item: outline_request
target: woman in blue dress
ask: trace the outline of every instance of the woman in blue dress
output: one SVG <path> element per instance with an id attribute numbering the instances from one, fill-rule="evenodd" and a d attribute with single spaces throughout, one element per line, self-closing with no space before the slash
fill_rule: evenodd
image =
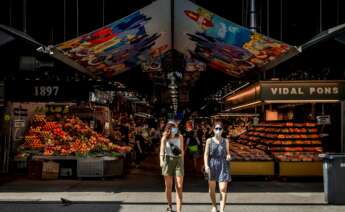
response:
<path id="1" fill-rule="evenodd" d="M 213 137 L 208 139 L 206 143 L 204 157 L 205 172 L 209 175 L 208 176 L 209 192 L 212 203 L 212 207 L 211 212 L 217 212 L 216 197 L 215 192 L 217 182 L 219 185 L 219 189 L 221 193 L 220 212 L 224 212 L 224 209 L 226 204 L 228 183 L 231 182 L 231 177 L 229 169 L 229 162 L 231 159 L 228 140 L 222 137 L 223 127 L 222 122 L 215 122 L 213 129 L 214 135 Z"/>

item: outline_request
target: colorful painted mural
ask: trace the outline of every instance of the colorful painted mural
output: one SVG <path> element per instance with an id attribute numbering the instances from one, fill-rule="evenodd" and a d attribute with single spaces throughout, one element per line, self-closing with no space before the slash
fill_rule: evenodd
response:
<path id="1" fill-rule="evenodd" d="M 187 57 L 196 59 L 209 65 L 210 67 L 221 70 L 231 75 L 238 77 L 253 70 L 258 70 L 262 67 L 272 62 L 285 55 L 290 51 L 297 51 L 295 47 L 290 46 L 286 44 L 257 33 L 252 32 L 248 29 L 238 25 L 214 14 L 202 8 L 187 0 L 176 0 L 175 3 L 175 49 L 187 55 Z"/>
<path id="2" fill-rule="evenodd" d="M 170 1 L 162 0 L 158 0 L 150 5 L 126 17 L 92 32 L 69 41 L 60 44 L 55 47 L 63 53 L 63 54 L 84 67 L 93 74 L 110 78 L 123 72 L 137 65 L 144 63 L 150 68 L 151 66 L 156 70 L 159 65 L 156 59 L 162 57 L 166 51 L 170 49 L 171 37 L 171 31 L 170 20 L 171 16 Z"/>
<path id="3" fill-rule="evenodd" d="M 171 49 L 172 23 L 174 23 L 174 48 L 185 55 L 186 72 L 202 71 L 206 69 L 206 64 L 215 69 L 221 70 L 231 75 L 238 77 L 254 70 L 260 70 L 271 67 L 292 55 L 291 52 L 297 52 L 296 48 L 252 31 L 216 15 L 207 10 L 200 7 L 188 0 L 175 0 L 174 15 L 175 21 L 171 21 L 171 2 L 167 0 L 157 0 L 148 6 L 128 16 L 95 31 L 55 46 L 59 51 L 73 61 L 84 67 L 89 73 L 110 78 L 134 67 L 140 64 L 144 72 L 161 72 L 161 59 L 167 51 Z"/>

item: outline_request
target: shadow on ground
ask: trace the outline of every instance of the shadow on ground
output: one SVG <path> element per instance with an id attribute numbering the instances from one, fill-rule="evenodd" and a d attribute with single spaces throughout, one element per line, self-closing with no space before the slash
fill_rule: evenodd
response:
<path id="1" fill-rule="evenodd" d="M 156 156 L 149 156 L 139 168 L 132 168 L 126 176 L 118 178 L 111 178 L 103 180 L 98 179 L 66 180 L 56 180 L 50 181 L 32 180 L 22 177 L 15 177 L 0 185 L 0 192 L 111 192 L 115 193 L 126 192 L 162 192 L 164 187 L 163 179 L 160 173 L 159 165 L 157 163 Z M 244 178 L 234 177 L 230 187 L 230 192 L 323 192 L 323 183 L 321 178 L 309 178 L 305 179 L 301 178 L 296 178 L 288 179 L 288 181 L 272 180 L 267 181 L 262 177 L 248 177 Z M 187 192 L 207 192 L 207 182 L 200 176 L 185 176 L 184 191 Z"/>

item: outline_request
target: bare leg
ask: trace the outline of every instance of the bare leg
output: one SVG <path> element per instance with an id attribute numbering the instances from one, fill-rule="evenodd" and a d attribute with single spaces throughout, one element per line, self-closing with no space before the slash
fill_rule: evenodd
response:
<path id="1" fill-rule="evenodd" d="M 194 174 L 198 174 L 197 167 L 197 158 L 193 158 L 193 165 L 194 171 L 193 169 L 194 173 Z"/>
<path id="2" fill-rule="evenodd" d="M 171 209 L 172 207 L 172 193 L 173 177 L 171 176 L 164 176 L 165 184 L 165 190 L 166 196 L 168 203 L 168 205 Z"/>
<path id="3" fill-rule="evenodd" d="M 176 193 L 176 198 L 177 212 L 181 212 L 182 208 L 183 192 L 183 176 L 176 176 L 176 181 L 175 185 Z"/>
<path id="4" fill-rule="evenodd" d="M 216 208 L 216 196 L 215 191 L 216 193 L 215 189 L 216 191 L 216 181 L 210 181 L 208 182 L 209 186 L 209 193 L 211 200 L 212 204 L 213 205 L 211 206 Z"/>
<path id="5" fill-rule="evenodd" d="M 224 212 L 225 206 L 226 206 L 227 196 L 227 184 L 229 183 L 225 182 L 220 182 L 219 184 L 219 188 L 221 195 L 220 208 L 220 212 Z"/>

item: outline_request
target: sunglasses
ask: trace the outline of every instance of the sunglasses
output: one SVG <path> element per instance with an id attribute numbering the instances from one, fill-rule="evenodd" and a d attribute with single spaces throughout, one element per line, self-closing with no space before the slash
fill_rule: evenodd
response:
<path id="1" fill-rule="evenodd" d="M 218 127 L 216 128 L 214 129 L 216 130 L 221 130 L 223 129 Z"/>

